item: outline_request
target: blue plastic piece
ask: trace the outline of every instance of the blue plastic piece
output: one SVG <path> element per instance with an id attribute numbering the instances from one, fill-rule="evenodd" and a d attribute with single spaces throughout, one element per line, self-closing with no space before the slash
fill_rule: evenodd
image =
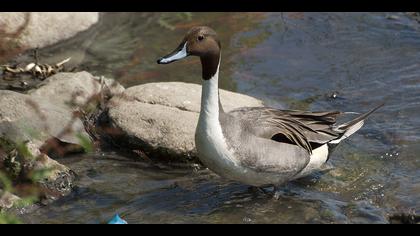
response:
<path id="1" fill-rule="evenodd" d="M 127 221 L 123 220 L 117 213 L 108 223 L 109 224 L 128 224 Z"/>

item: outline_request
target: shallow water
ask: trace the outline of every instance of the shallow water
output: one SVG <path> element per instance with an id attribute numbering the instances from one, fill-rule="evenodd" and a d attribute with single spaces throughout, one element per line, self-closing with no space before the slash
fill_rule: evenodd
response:
<path id="1" fill-rule="evenodd" d="M 23 216 L 25 222 L 48 223 L 104 223 L 117 212 L 130 223 L 372 223 L 386 223 L 390 214 L 405 212 L 420 212 L 420 88 L 420 24 L 403 13 L 198 13 L 185 14 L 164 13 L 105 13 L 96 27 L 68 41 L 41 51 L 46 60 L 56 61 L 67 56 L 72 56 L 72 63 L 93 73 L 115 78 L 125 86 L 160 81 L 180 81 L 200 83 L 199 59 L 190 59 L 164 66 L 156 65 L 156 59 L 174 49 L 190 26 L 205 24 L 211 26 L 220 34 L 223 50 L 220 84 L 222 88 L 251 95 L 261 99 L 271 106 L 296 109 L 325 110 L 335 109 L 363 112 L 382 102 L 387 103 L 367 121 L 364 128 L 350 138 L 336 150 L 331 159 L 335 169 L 326 173 L 318 173 L 284 186 L 279 200 L 240 184 L 221 179 L 207 170 L 151 164 L 112 153 L 75 157 L 59 160 L 78 172 L 77 188 L 71 195 Z M 339 94 L 336 99 L 330 97 L 331 93 Z"/>

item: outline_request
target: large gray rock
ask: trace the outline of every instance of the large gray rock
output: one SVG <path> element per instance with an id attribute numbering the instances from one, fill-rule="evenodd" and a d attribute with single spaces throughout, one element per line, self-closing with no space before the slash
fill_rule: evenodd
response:
<path id="1" fill-rule="evenodd" d="M 122 135 L 118 135 L 118 142 L 129 148 L 134 149 L 138 148 L 145 152 L 149 157 L 156 158 L 163 158 L 179 160 L 196 157 L 197 154 L 195 149 L 194 138 L 195 129 L 197 124 L 200 108 L 201 85 L 195 84 L 176 82 L 167 82 L 163 83 L 151 83 L 137 86 L 126 89 L 122 96 L 116 96 L 111 99 L 109 103 L 109 115 L 111 126 L 121 131 Z M 246 106 L 262 106 L 263 102 L 249 96 L 223 90 L 219 90 L 222 104 L 225 110 L 229 111 L 235 108 Z"/>
<path id="2" fill-rule="evenodd" d="M 28 48 L 45 47 L 74 36 L 78 33 L 86 30 L 99 21 L 99 12 L 31 12 L 29 15 L 29 22 L 26 28 L 23 32 L 18 41 L 23 48 L 30 49 Z M 26 13 L 18 12 L 4 12 L 0 14 L 0 27 L 7 33 L 14 33 L 21 25 L 25 23 L 25 17 Z"/>

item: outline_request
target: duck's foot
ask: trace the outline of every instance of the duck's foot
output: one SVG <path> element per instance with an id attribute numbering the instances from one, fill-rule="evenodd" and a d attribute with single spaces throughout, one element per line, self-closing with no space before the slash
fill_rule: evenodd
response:
<path id="1" fill-rule="evenodd" d="M 271 185 L 269 186 L 263 186 L 259 187 L 251 186 L 250 189 L 255 192 L 256 192 L 273 197 L 275 200 L 279 200 L 282 195 L 282 191 L 280 191 L 278 187 Z"/>
<path id="2" fill-rule="evenodd" d="M 336 168 L 332 164 L 328 162 L 324 164 L 321 166 L 320 172 L 325 173 L 326 173 Z"/>
<path id="3" fill-rule="evenodd" d="M 249 188 L 251 191 L 260 193 L 264 194 L 268 194 L 271 192 L 269 191 L 268 191 L 264 188 L 266 187 L 262 187 L 250 186 Z"/>

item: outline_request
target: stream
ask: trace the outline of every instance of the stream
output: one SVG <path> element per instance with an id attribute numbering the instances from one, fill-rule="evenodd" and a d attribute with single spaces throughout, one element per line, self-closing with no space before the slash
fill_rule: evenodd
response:
<path id="1" fill-rule="evenodd" d="M 105 223 L 117 212 L 129 223 L 389 223 L 389 215 L 410 212 L 420 213 L 420 91 L 420 23 L 405 13 L 313 13 L 102 13 L 100 21 L 97 25 L 69 40 L 41 50 L 40 54 L 44 60 L 53 62 L 71 56 L 73 64 L 94 74 L 114 78 L 126 87 L 152 82 L 178 81 L 200 83 L 201 68 L 198 59 L 189 59 L 163 66 L 156 64 L 156 59 L 173 50 L 190 27 L 204 24 L 216 29 L 222 44 L 222 54 L 220 84 L 221 88 L 257 97 L 269 105 L 280 108 L 314 110 L 335 110 L 365 112 L 384 101 L 384 106 L 369 118 L 362 129 L 337 148 L 329 161 L 335 169 L 324 173 L 317 173 L 283 186 L 279 200 L 247 186 L 220 178 L 208 170 L 180 165 L 175 166 L 138 160 L 110 151 L 68 157 L 58 160 L 77 172 L 76 188 L 72 194 L 19 217 L 28 223 Z"/>

